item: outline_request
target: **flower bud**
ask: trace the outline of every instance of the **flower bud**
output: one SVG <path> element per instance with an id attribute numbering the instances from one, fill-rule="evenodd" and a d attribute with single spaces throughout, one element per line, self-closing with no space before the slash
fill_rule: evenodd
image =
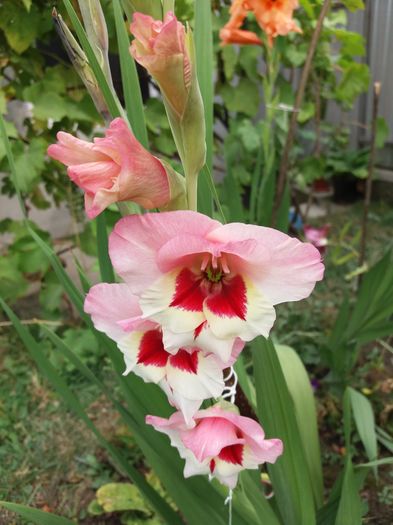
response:
<path id="1" fill-rule="evenodd" d="M 135 60 L 145 67 L 160 87 L 170 124 L 187 179 L 196 177 L 199 171 L 204 166 L 206 153 L 204 112 L 202 99 L 197 78 L 193 39 L 191 31 L 186 29 L 176 18 L 172 12 L 168 12 L 163 22 L 154 19 L 140 13 L 135 13 L 131 27 L 131 31 L 135 38 L 132 44 L 130 51 Z"/>
<path id="2" fill-rule="evenodd" d="M 95 138 L 92 143 L 77 138 L 67 133 L 59 132 L 57 136 L 59 142 L 48 147 L 48 155 L 66 165 L 68 174 L 71 180 L 85 192 L 85 206 L 87 215 L 90 219 L 94 218 L 112 203 L 127 201 L 133 201 L 147 209 L 159 208 L 176 209 L 185 203 L 184 178 L 178 174 L 168 165 L 152 155 L 138 142 L 123 119 L 117 118 L 112 121 L 103 138 Z"/>

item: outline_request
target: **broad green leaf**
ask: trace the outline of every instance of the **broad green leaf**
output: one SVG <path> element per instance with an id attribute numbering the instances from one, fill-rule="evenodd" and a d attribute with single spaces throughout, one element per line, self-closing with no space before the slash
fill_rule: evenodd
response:
<path id="1" fill-rule="evenodd" d="M 225 76 L 228 81 L 232 79 L 236 69 L 236 65 L 238 61 L 238 54 L 234 46 L 230 45 L 224 46 L 221 50 L 221 54 L 223 62 L 224 68 L 224 72 Z"/>
<path id="2" fill-rule="evenodd" d="M 211 4 L 210 0 L 195 0 L 195 45 L 197 76 L 204 106 L 204 111 L 206 130 L 206 163 L 209 171 L 212 173 L 213 165 L 213 100 L 214 96 L 213 73 L 213 42 L 212 19 Z M 207 215 L 212 216 L 212 198 L 207 178 L 204 171 L 199 175 L 198 188 L 198 210 Z"/>
<path id="3" fill-rule="evenodd" d="M 96 498 L 99 504 L 107 513 L 131 510 L 144 512 L 146 509 L 145 503 L 141 497 L 136 485 L 128 483 L 110 483 L 100 487 L 96 493 Z"/>
<path id="4" fill-rule="evenodd" d="M 162 20 L 162 4 L 161 0 L 122 0 L 123 7 L 126 13 L 129 20 L 131 20 L 133 12 L 141 12 L 148 15 L 152 16 L 155 20 Z"/>
<path id="5" fill-rule="evenodd" d="M 334 34 L 341 44 L 341 55 L 358 56 L 365 56 L 365 39 L 361 34 L 341 29 L 334 30 Z"/>
<path id="6" fill-rule="evenodd" d="M 19 270 L 13 257 L 3 257 L 0 258 L 0 295 L 6 299 L 14 301 L 25 294 L 28 288 L 28 284 L 20 270 Z"/>
<path id="7" fill-rule="evenodd" d="M 314 525 L 316 521 L 312 487 L 307 466 L 307 462 L 295 415 L 295 406 L 292 399 L 274 346 L 271 341 L 260 337 L 253 343 L 254 374 L 257 398 L 257 414 L 268 438 L 279 438 L 283 441 L 284 452 L 274 465 L 268 465 L 268 469 L 272 482 L 278 509 L 285 525 Z"/>
<path id="8" fill-rule="evenodd" d="M 315 401 L 312 389 L 308 375 L 301 360 L 295 350 L 290 347 L 282 345 L 275 345 L 280 364 L 285 377 L 286 383 L 294 404 L 296 419 L 305 454 L 315 501 L 316 507 L 320 507 L 323 501 L 323 484 L 321 459 Z"/>
<path id="9" fill-rule="evenodd" d="M 260 100 L 258 86 L 252 81 L 246 78 L 241 78 L 237 86 L 234 87 L 228 84 L 221 87 L 220 93 L 229 111 L 242 113 L 250 117 L 254 117 L 258 110 Z"/>
<path id="10" fill-rule="evenodd" d="M 362 503 L 359 494 L 358 485 L 355 478 L 351 458 L 347 457 L 346 462 L 342 486 L 341 495 L 336 518 L 335 525 L 360 525 L 362 521 Z"/>
<path id="11" fill-rule="evenodd" d="M 119 0 L 114 0 L 113 5 L 120 62 L 124 98 L 128 117 L 135 136 L 145 147 L 148 147 L 148 140 L 141 91 L 135 62 L 129 51 L 130 44 Z"/>
<path id="12" fill-rule="evenodd" d="M 374 414 L 371 403 L 364 395 L 350 387 L 349 388 L 349 392 L 351 401 L 352 411 L 357 431 L 366 451 L 368 457 L 371 462 L 377 459 L 377 440 Z"/>
<path id="13" fill-rule="evenodd" d="M 17 514 L 26 520 L 31 521 L 38 525 L 75 525 L 75 522 L 63 517 L 56 516 L 56 515 L 23 505 L 8 502 L 0 501 L 0 506 L 4 508 Z"/>
<path id="14" fill-rule="evenodd" d="M 364 1 L 362 0 L 342 0 L 342 4 L 346 7 L 351 11 L 355 11 L 360 9 L 363 10 L 365 9 Z"/>
<path id="15" fill-rule="evenodd" d="M 241 473 L 240 478 L 240 485 L 246 496 L 253 506 L 256 512 L 257 520 L 255 523 L 263 523 L 263 525 L 279 525 L 280 523 L 279 519 L 272 507 L 270 503 L 265 497 L 262 492 L 263 488 L 260 477 L 261 477 L 260 471 L 253 471 L 249 470 Z"/>
<path id="16" fill-rule="evenodd" d="M 354 62 L 350 62 L 344 69 L 344 72 L 341 80 L 336 90 L 336 95 L 339 101 L 343 102 L 347 106 L 351 105 L 356 97 L 367 91 L 370 83 L 370 71 L 368 65 Z"/>

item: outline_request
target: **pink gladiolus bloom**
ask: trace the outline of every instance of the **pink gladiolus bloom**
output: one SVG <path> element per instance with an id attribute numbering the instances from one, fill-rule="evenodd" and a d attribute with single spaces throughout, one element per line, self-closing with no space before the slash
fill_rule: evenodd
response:
<path id="1" fill-rule="evenodd" d="M 328 245 L 328 236 L 330 229 L 330 225 L 328 224 L 320 228 L 316 228 L 308 225 L 304 225 L 304 233 L 307 240 L 317 248 L 322 255 L 324 255 L 326 250 L 326 246 Z"/>
<path id="2" fill-rule="evenodd" d="M 237 483 L 239 472 L 245 469 L 255 469 L 264 462 L 274 463 L 283 450 L 283 445 L 280 439 L 266 439 L 262 427 L 254 420 L 223 409 L 217 405 L 208 409 L 199 411 L 194 415 L 194 424 L 190 429 L 180 412 L 175 413 L 168 419 L 152 416 L 146 416 L 146 422 L 151 425 L 157 430 L 168 435 L 171 440 L 171 445 L 177 448 L 181 457 L 185 460 L 184 477 L 203 474 L 210 474 L 233 490 Z"/>
<path id="3" fill-rule="evenodd" d="M 93 143 L 78 139 L 70 134 L 63 132 L 57 134 L 58 143 L 48 147 L 48 155 L 68 166 L 67 172 L 72 181 L 76 183 L 85 193 L 85 205 L 87 216 L 91 219 L 95 217 L 111 204 L 120 201 L 133 201 L 148 209 L 166 206 L 171 198 L 171 192 L 169 174 L 161 161 L 149 153 L 135 138 L 123 119 L 117 118 L 111 122 L 105 134 L 105 138 L 95 138 Z"/>
<path id="4" fill-rule="evenodd" d="M 204 339 L 210 341 L 212 353 L 216 345 L 222 361 L 228 361 L 232 347 L 228 343 L 239 337 L 244 341 L 249 341 L 259 335 L 267 337 L 275 319 L 274 305 L 288 301 L 296 301 L 308 297 L 316 284 L 322 278 L 324 269 L 319 252 L 316 248 L 271 228 L 235 223 L 224 225 L 204 215 L 189 210 L 163 213 L 129 216 L 122 219 L 116 224 L 109 241 L 109 250 L 112 262 L 117 272 L 139 297 L 144 317 L 162 324 L 166 348 L 181 345 L 181 340 L 192 341 L 193 337 L 205 334 Z"/>
<path id="5" fill-rule="evenodd" d="M 119 349 L 123 352 L 126 365 L 125 375 L 132 371 L 145 381 L 158 384 L 166 393 L 171 404 L 182 411 L 187 422 L 189 422 L 204 400 L 210 398 L 218 398 L 224 389 L 223 370 L 232 365 L 244 345 L 239 339 L 235 342 L 230 359 L 227 363 L 222 362 L 214 354 L 202 352 L 194 340 L 191 345 L 178 348 L 169 352 L 164 348 L 160 326 L 156 323 L 141 318 L 142 313 L 139 307 L 137 298 L 131 294 L 130 290 L 126 284 L 99 284 L 91 288 L 85 300 L 85 311 L 91 315 L 94 324 L 97 329 L 104 332 L 118 344 Z"/>
<path id="6" fill-rule="evenodd" d="M 151 17 L 138 12 L 133 15 L 133 21 L 130 27 L 131 33 L 135 36 L 130 49 L 133 58 L 147 70 L 158 82 L 162 91 L 178 114 L 182 114 L 187 102 L 191 80 L 191 66 L 189 54 L 186 45 L 186 33 L 183 24 L 177 20 L 172 12 L 167 13 L 163 22 L 159 20 L 155 20 Z"/>

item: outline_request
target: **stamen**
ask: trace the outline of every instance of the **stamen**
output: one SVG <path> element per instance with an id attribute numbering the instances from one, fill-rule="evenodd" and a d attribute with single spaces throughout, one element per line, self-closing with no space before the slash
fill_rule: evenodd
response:
<path id="1" fill-rule="evenodd" d="M 201 270 L 204 271 L 205 271 L 210 261 L 210 254 L 206 253 L 203 259 L 201 266 Z"/>
<path id="2" fill-rule="evenodd" d="M 230 272 L 229 266 L 228 266 L 225 254 L 222 254 L 220 260 L 222 270 L 225 274 L 229 274 Z"/>

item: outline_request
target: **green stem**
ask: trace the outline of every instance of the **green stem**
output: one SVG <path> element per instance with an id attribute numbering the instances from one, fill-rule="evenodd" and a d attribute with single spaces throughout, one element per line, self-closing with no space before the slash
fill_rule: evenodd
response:
<path id="1" fill-rule="evenodd" d="M 270 180 L 274 176 L 273 172 L 275 159 L 274 134 L 272 130 L 274 124 L 275 104 L 275 86 L 279 70 L 279 65 L 278 54 L 275 49 L 271 50 L 267 45 L 265 57 L 267 73 L 264 78 L 263 87 L 266 111 L 266 115 L 262 128 L 261 143 L 263 155 L 263 170 L 257 174 L 254 184 L 256 184 L 254 196 L 256 203 L 253 220 L 259 223 L 265 223 L 270 218 L 273 202 L 274 194 L 270 195 L 274 189 L 274 181 Z"/>
<path id="2" fill-rule="evenodd" d="M 186 189 L 187 197 L 188 209 L 192 211 L 197 211 L 197 207 L 198 185 L 198 174 L 186 174 Z"/>

